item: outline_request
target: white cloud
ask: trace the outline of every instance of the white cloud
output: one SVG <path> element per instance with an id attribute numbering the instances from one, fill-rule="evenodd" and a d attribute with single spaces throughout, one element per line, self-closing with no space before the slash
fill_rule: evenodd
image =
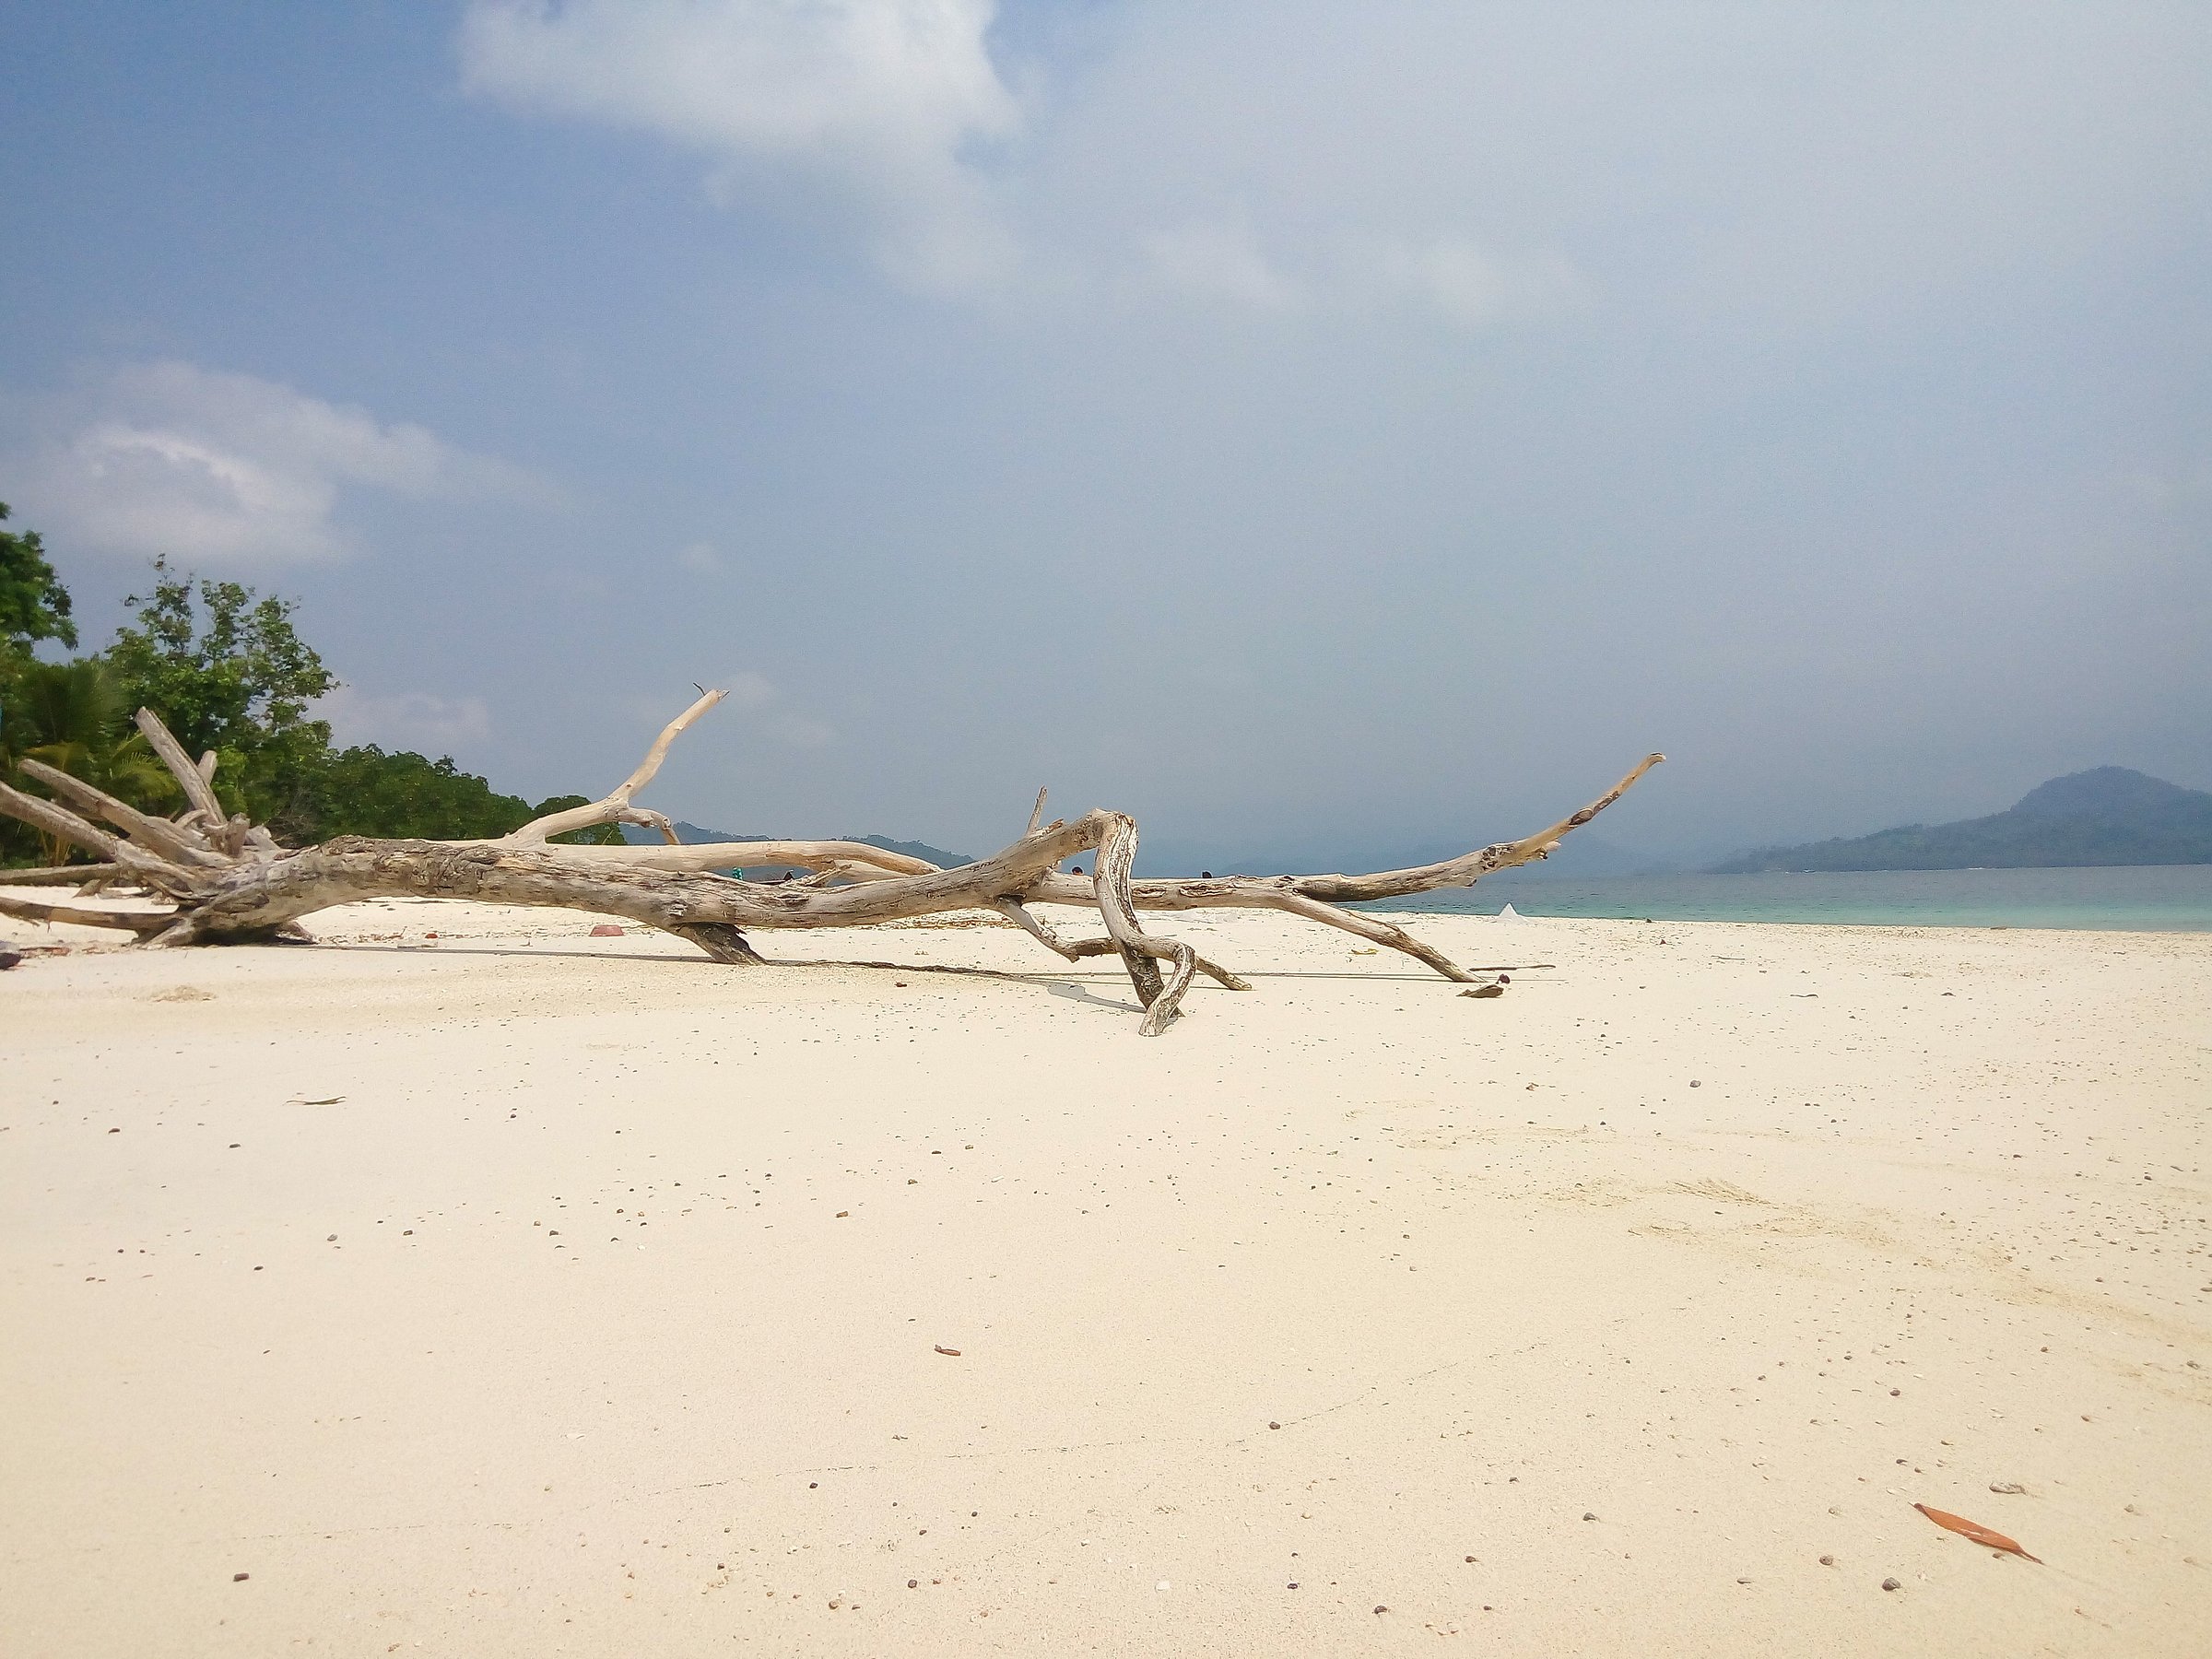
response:
<path id="1" fill-rule="evenodd" d="M 1420 241 L 1387 241 L 1366 245 L 1355 253 L 1351 283 L 1381 303 L 1410 301 L 1428 308 L 1455 328 L 1473 329 L 1553 317 L 1583 302 L 1588 287 L 1573 265 L 1557 255 L 1507 258 L 1487 252 L 1468 237 L 1445 235 Z"/>
<path id="2" fill-rule="evenodd" d="M 728 677 L 724 688 L 728 692 L 727 701 L 733 709 L 743 711 L 756 711 L 766 707 L 776 700 L 779 695 L 777 688 L 763 676 L 755 671 L 745 670 Z"/>
<path id="3" fill-rule="evenodd" d="M 719 552 L 711 543 L 698 541 L 686 545 L 677 555 L 677 562 L 685 569 L 700 575 L 718 574 L 724 568 L 724 561 Z"/>
<path id="4" fill-rule="evenodd" d="M 1012 248 L 962 150 L 973 141 L 1008 136 L 1018 128 L 1020 110 L 993 65 L 984 43 L 994 0 L 471 0 L 460 38 L 465 85 L 517 109 L 576 116 L 656 134 L 714 159 L 713 187 L 729 194 L 780 185 L 789 177 L 826 185 L 865 221 L 878 258 L 895 276 L 924 288 L 955 290 L 1004 271 Z"/>
<path id="5" fill-rule="evenodd" d="M 726 704 L 734 711 L 748 718 L 750 727 L 789 748 L 822 747 L 834 741 L 837 735 L 831 725 L 785 706 L 781 689 L 764 676 L 755 670 L 743 670 L 722 677 L 718 683 L 727 691 Z"/>
<path id="6" fill-rule="evenodd" d="M 996 284 L 1014 271 L 1016 248 L 986 182 L 963 154 L 974 142 L 1017 137 L 1023 114 L 985 48 L 996 0 L 469 0 L 459 40 L 465 85 L 518 111 L 571 116 L 650 133 L 710 158 L 713 190 L 856 218 L 877 259 L 895 277 L 924 289 L 953 291 Z M 1393 311 L 1461 330 L 1549 317 L 1571 307 L 1582 288 L 1573 269 L 1557 257 L 1504 258 L 1457 234 L 1357 240 L 1328 221 L 1352 206 L 1304 184 L 1265 192 L 1258 223 L 1161 215 L 1143 205 L 1149 177 L 1237 164 L 1201 120 L 1202 135 L 1167 158 L 1151 131 L 1092 135 L 1132 166 L 1092 208 L 1089 256 L 1055 243 L 1051 210 L 1028 228 L 1039 252 L 1027 273 L 1034 285 L 1053 266 L 1081 293 L 1093 276 L 1136 262 L 1135 290 L 1183 303 L 1273 317 Z M 1066 199 L 1063 184 L 1007 197 L 1034 215 L 1043 199 Z M 701 543 L 678 557 L 695 571 L 709 568 L 713 553 Z M 1341 122 L 1343 114 L 1301 111 L 1298 121 Z M 1406 164 L 1397 159 L 1367 169 L 1384 178 Z M 1300 135 L 1278 147 L 1294 154 L 1307 142 Z M 1044 149 L 1066 135 L 1044 132 Z M 1194 119 L 1179 107 L 1169 124 Z"/>
<path id="7" fill-rule="evenodd" d="M 373 697 L 344 684 L 316 702 L 316 715 L 331 724 L 336 740 L 345 745 L 374 744 L 391 750 L 410 750 L 436 756 L 487 740 L 492 731 L 489 712 L 483 700 L 476 698 L 446 699 L 418 692 Z"/>
<path id="8" fill-rule="evenodd" d="M 810 748 L 825 747 L 836 739 L 836 732 L 825 723 L 800 715 L 782 715 L 770 722 L 767 729 L 780 742 L 793 748 Z"/>
<path id="9" fill-rule="evenodd" d="M 786 747 L 796 748 L 820 747 L 835 740 L 837 734 L 830 725 L 789 707 L 780 688 L 759 672 L 747 669 L 723 675 L 706 683 L 725 690 L 725 707 L 742 719 L 745 729 L 763 735 Z M 663 724 L 677 705 L 638 695 L 626 700 L 625 705 L 639 720 Z"/>
<path id="10" fill-rule="evenodd" d="M 1262 252 L 1248 230 L 1228 225 L 1198 224 L 1148 236 L 1142 244 L 1149 276 L 1158 285 L 1191 296 L 1267 312 L 1283 313 L 1298 310 L 1303 298 L 1298 286 L 1277 270 Z"/>
<path id="11" fill-rule="evenodd" d="M 548 488 L 516 467 L 459 450 L 417 424 L 382 424 L 365 409 L 328 403 L 268 381 L 170 361 L 125 367 L 38 410 L 37 425 L 54 434 L 17 460 L 24 494 L 59 535 L 84 547 L 129 556 L 168 555 L 184 563 L 269 563 L 334 557 L 347 550 L 347 536 L 334 516 L 346 489 L 367 488 L 417 500 L 494 495 L 543 499 Z"/>
<path id="12" fill-rule="evenodd" d="M 1252 230 L 1239 223 L 1197 222 L 1142 240 L 1145 285 L 1178 300 L 1223 305 L 1272 316 L 1409 312 L 1465 332 L 1555 317 L 1583 302 L 1588 287 L 1571 264 L 1556 255 L 1509 257 L 1491 253 L 1464 234 L 1447 233 L 1420 238 L 1346 238 L 1317 243 L 1308 235 L 1305 259 L 1296 267 L 1270 254 Z"/>

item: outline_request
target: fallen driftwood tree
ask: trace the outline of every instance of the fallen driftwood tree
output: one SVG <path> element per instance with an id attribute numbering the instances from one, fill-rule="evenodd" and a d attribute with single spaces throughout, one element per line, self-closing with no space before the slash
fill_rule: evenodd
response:
<path id="1" fill-rule="evenodd" d="M 1196 972 L 1239 991 L 1249 985 L 1179 941 L 1146 931 L 1139 912 L 1265 908 L 1301 916 L 1408 954 L 1455 982 L 1487 983 L 1399 928 L 1342 905 L 1472 884 L 1484 875 L 1546 857 L 1562 837 L 1609 806 L 1663 756 L 1649 756 L 1599 799 L 1536 834 L 1418 868 L 1358 875 L 1278 876 L 1133 881 L 1130 873 L 1138 830 L 1130 817 L 1103 809 L 1046 824 L 1041 790 L 1024 834 L 996 854 L 951 870 L 860 842 L 755 841 L 681 845 L 668 819 L 631 801 L 657 772 L 674 739 L 724 696 L 709 690 L 662 731 L 635 771 L 599 801 L 544 817 L 498 840 L 443 841 L 339 837 L 308 849 L 283 849 L 265 829 L 224 811 L 212 786 L 217 757 L 193 761 L 157 715 L 141 709 L 135 721 L 191 804 L 173 819 L 150 816 L 60 770 L 25 759 L 20 770 L 53 793 L 47 799 L 0 783 L 0 810 L 95 855 L 100 865 L 76 867 L 104 884 L 130 881 L 170 903 L 164 910 L 118 909 L 0 896 L 0 914 L 126 930 L 149 947 L 304 940 L 300 919 L 348 901 L 402 896 L 556 907 L 616 915 L 682 936 L 724 963 L 761 965 L 745 930 L 863 926 L 969 908 L 997 911 L 1066 960 L 1118 955 L 1146 1010 L 1145 1033 L 1166 1029 Z M 556 845 L 550 836 L 618 822 L 655 829 L 667 844 L 653 846 Z M 1105 936 L 1065 941 L 1030 912 L 1044 903 L 1097 912 Z M 806 867 L 806 878 L 771 886 L 713 873 L 747 864 Z M 1062 872 L 1058 866 L 1083 853 L 1095 855 L 1089 877 Z"/>

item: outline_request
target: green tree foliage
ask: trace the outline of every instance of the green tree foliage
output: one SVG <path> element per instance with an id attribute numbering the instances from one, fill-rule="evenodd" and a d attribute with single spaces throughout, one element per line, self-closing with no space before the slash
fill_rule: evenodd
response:
<path id="1" fill-rule="evenodd" d="M 291 601 L 261 597 L 239 583 L 196 581 L 157 559 L 152 593 L 130 597 L 139 625 L 121 629 L 107 653 L 133 704 L 156 710 L 190 754 L 218 754 L 218 790 L 228 808 L 245 811 L 281 835 L 306 828 L 315 775 L 331 750 L 329 724 L 312 717 L 311 703 L 337 686 L 336 678 L 293 629 Z"/>
<path id="2" fill-rule="evenodd" d="M 110 794 L 147 809 L 174 812 L 183 806 L 181 790 L 130 720 L 130 706 L 113 667 L 100 657 L 84 657 L 59 664 L 33 663 L 22 678 L 18 708 L 21 723 L 16 752 L 75 775 Z"/>
<path id="3" fill-rule="evenodd" d="M 71 598 L 45 558 L 38 533 L 0 531 L 0 653 L 27 658 L 30 645 L 49 639 L 73 649 L 78 638 L 71 615 Z M 8 504 L 0 501 L 0 524 L 11 517 Z"/>
<path id="4" fill-rule="evenodd" d="M 449 756 L 434 761 L 412 752 L 389 753 L 372 745 L 329 752 L 315 771 L 306 809 L 314 840 L 347 833 L 382 838 L 428 837 L 441 839 L 491 838 L 508 833 L 536 816 L 522 798 L 493 792 L 485 779 L 460 771 Z"/>
<path id="5" fill-rule="evenodd" d="M 129 718 L 130 706 L 113 669 L 100 657 L 84 657 L 63 663 L 21 662 L 5 690 L 5 713 L 0 715 L 0 770 L 12 774 L 18 760 L 28 758 L 62 770 L 146 810 L 168 814 L 182 807 L 182 793 Z M 0 862 L 63 863 L 72 856 L 68 846 L 8 819 L 0 829 Z"/>
<path id="6" fill-rule="evenodd" d="M 232 582 L 203 581 L 156 560 L 151 592 L 128 600 L 136 612 L 105 653 L 57 664 L 38 662 L 29 649 L 40 640 L 76 645 L 69 594 L 55 577 L 35 534 L 0 534 L 0 775 L 11 776 L 25 755 L 67 771 L 146 810 L 170 813 L 182 808 L 181 793 L 129 721 L 136 707 L 153 708 L 194 756 L 212 749 L 219 756 L 216 787 L 229 809 L 245 811 L 293 845 L 348 833 L 394 838 L 465 839 L 500 836 L 544 814 L 583 804 L 582 796 L 558 797 L 534 806 L 441 759 L 367 746 L 335 748 L 328 723 L 314 717 L 313 703 L 339 682 L 294 629 L 294 604 Z M 53 863 L 64 853 L 13 820 L 0 820 L 0 863 Z M 611 825 L 559 837 L 563 841 L 620 844 Z"/>
<path id="7" fill-rule="evenodd" d="M 374 745 L 331 751 L 315 774 L 303 816 L 316 841 L 342 834 L 396 839 L 488 839 L 504 835 L 536 818 L 588 802 L 581 795 L 554 797 L 532 806 L 522 797 L 495 793 L 484 778 L 461 771 L 449 756 L 433 760 L 411 752 L 388 753 Z M 602 826 L 553 837 L 555 841 L 580 844 L 623 844 L 614 826 Z"/>
<path id="8" fill-rule="evenodd" d="M 64 666 L 40 662 L 32 647 L 49 640 L 72 648 L 77 641 L 70 596 L 47 559 L 38 533 L 0 530 L 0 773 L 10 773 L 25 753 L 74 771 L 70 756 L 104 765 L 119 738 L 112 723 L 112 688 L 96 685 L 96 677 L 69 674 Z M 52 850 L 34 831 L 11 820 L 0 826 L 0 863 L 46 862 Z M 0 524 L 11 516 L 9 506 L 0 501 Z"/>

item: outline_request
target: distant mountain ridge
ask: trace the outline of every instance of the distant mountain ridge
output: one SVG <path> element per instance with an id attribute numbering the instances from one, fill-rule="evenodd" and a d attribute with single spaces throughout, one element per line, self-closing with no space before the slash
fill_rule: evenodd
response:
<path id="1" fill-rule="evenodd" d="M 677 820 L 674 825 L 682 844 L 699 844 L 724 841 L 761 841 L 783 839 L 835 839 L 852 841 L 920 859 L 947 869 L 973 862 L 970 857 L 917 841 L 899 841 L 877 835 L 828 838 L 791 838 L 734 833 L 704 828 L 688 821 Z M 622 826 L 625 841 L 633 845 L 660 844 L 660 837 L 651 830 L 634 826 Z M 761 866 L 770 871 L 784 868 L 780 866 Z"/>
<path id="2" fill-rule="evenodd" d="M 1858 837 L 1749 852 L 1712 866 L 1714 873 L 1914 869 L 2004 868 L 2212 864 L 2212 793 L 2191 790 L 2129 769 L 2109 766 L 2056 778 L 2039 785 L 2006 812 L 1936 826 L 1908 825 Z"/>

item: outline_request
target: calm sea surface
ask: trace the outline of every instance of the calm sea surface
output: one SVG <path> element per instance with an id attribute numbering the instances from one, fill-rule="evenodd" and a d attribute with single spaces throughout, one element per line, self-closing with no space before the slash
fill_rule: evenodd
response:
<path id="1" fill-rule="evenodd" d="M 1475 888 L 1446 890 L 1361 907 L 1387 911 L 1495 913 L 1509 901 L 1522 915 L 1894 925 L 1999 926 L 2138 931 L 2212 931 L 2212 865 L 2084 868 L 1655 876 L 1576 879 L 1511 872 L 1485 878 Z"/>

